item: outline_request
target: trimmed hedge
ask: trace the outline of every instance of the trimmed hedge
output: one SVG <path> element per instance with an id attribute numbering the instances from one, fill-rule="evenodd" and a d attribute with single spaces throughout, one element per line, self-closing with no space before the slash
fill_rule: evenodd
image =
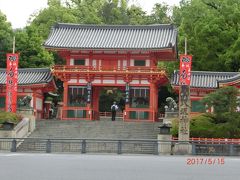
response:
<path id="1" fill-rule="evenodd" d="M 194 137 L 213 138 L 240 138 L 240 113 L 238 112 L 226 112 L 228 113 L 223 113 L 220 117 L 213 114 L 202 114 L 198 116 L 192 118 L 190 122 L 190 137 Z M 172 127 L 171 132 L 174 137 L 178 137 L 178 119 L 175 119 L 172 123 Z"/>

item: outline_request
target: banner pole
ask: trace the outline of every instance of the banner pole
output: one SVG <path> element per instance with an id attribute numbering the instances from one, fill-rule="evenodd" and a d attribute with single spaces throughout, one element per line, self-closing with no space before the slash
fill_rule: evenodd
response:
<path id="1" fill-rule="evenodd" d="M 15 35 L 13 38 L 13 49 L 12 53 L 15 54 Z"/>
<path id="2" fill-rule="evenodd" d="M 185 37 L 185 55 L 187 55 L 187 37 Z"/>

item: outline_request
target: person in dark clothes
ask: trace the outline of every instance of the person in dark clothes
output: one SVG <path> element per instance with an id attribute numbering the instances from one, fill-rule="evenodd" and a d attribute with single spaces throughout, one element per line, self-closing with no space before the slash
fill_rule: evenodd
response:
<path id="1" fill-rule="evenodd" d="M 116 116 L 116 112 L 118 109 L 118 107 L 115 101 L 114 101 L 113 105 L 111 107 L 112 117 L 112 121 L 115 121 Z"/>

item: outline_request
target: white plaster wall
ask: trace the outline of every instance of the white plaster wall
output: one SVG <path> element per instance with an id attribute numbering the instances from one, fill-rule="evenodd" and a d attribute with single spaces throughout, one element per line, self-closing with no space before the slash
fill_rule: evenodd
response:
<path id="1" fill-rule="evenodd" d="M 125 80 L 117 80 L 117 83 L 120 84 L 127 84 L 123 81 Z"/>
<path id="2" fill-rule="evenodd" d="M 36 98 L 36 109 L 38 110 L 42 110 L 43 100 L 39 98 Z"/>
<path id="3" fill-rule="evenodd" d="M 24 92 L 29 93 L 31 93 L 34 92 L 30 89 L 25 89 Z"/>
<path id="4" fill-rule="evenodd" d="M 126 69 L 127 65 L 127 60 L 123 60 L 123 69 Z"/>
<path id="5" fill-rule="evenodd" d="M 95 59 L 92 61 L 92 65 L 95 69 L 96 67 L 97 63 Z"/>
<path id="6" fill-rule="evenodd" d="M 133 84 L 140 84 L 139 81 L 140 80 L 132 80 L 132 83 L 131 81 L 130 85 Z"/>
<path id="7" fill-rule="evenodd" d="M 114 84 L 116 82 L 113 80 L 103 80 L 103 83 L 110 84 Z"/>
<path id="8" fill-rule="evenodd" d="M 130 66 L 134 66 L 134 59 L 131 59 L 130 62 Z"/>
<path id="9" fill-rule="evenodd" d="M 150 60 L 146 60 L 146 66 L 149 67 L 150 65 Z"/>
<path id="10" fill-rule="evenodd" d="M 141 80 L 141 84 L 144 84 L 149 85 L 150 83 L 149 84 L 148 80 Z"/>
<path id="11" fill-rule="evenodd" d="M 118 69 L 122 68 L 121 67 L 121 60 L 118 60 Z"/>
<path id="12" fill-rule="evenodd" d="M 70 65 L 74 65 L 74 59 L 72 57 L 70 60 Z"/>
<path id="13" fill-rule="evenodd" d="M 86 83 L 88 82 L 84 79 L 79 79 L 79 83 Z"/>
<path id="14" fill-rule="evenodd" d="M 18 87 L 17 92 L 23 92 L 23 89 L 19 89 Z"/>
<path id="15" fill-rule="evenodd" d="M 85 59 L 85 65 L 88 66 L 89 66 L 89 59 Z"/>
<path id="16" fill-rule="evenodd" d="M 100 84 L 101 82 L 101 80 L 100 79 L 96 79 L 91 83 L 96 84 Z"/>
<path id="17" fill-rule="evenodd" d="M 77 79 L 72 79 L 67 82 L 71 83 L 77 83 Z"/>

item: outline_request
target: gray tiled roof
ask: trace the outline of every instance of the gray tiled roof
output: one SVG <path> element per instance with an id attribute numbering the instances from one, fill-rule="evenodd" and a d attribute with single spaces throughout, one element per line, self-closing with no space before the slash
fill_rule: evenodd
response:
<path id="1" fill-rule="evenodd" d="M 59 23 L 54 26 L 47 40 L 45 41 L 44 46 L 47 48 L 59 48 L 82 49 L 156 49 L 171 48 L 176 47 L 177 37 L 177 29 L 172 25 L 143 25 L 139 26 L 127 25 L 89 25 L 73 24 L 69 24 Z"/>
<path id="2" fill-rule="evenodd" d="M 220 72 L 202 71 L 192 71 L 191 74 L 191 87 L 200 88 L 214 88 L 212 89 L 218 88 L 218 82 L 221 81 L 231 81 L 231 79 L 236 77 L 240 78 L 240 73 L 238 72 Z M 172 78 L 171 79 L 171 84 L 174 86 L 178 86 L 179 84 L 179 71 L 175 71 Z"/>
<path id="3" fill-rule="evenodd" d="M 42 84 L 50 82 L 52 79 L 53 81 L 53 77 L 49 68 L 28 68 L 24 69 L 19 69 L 18 78 L 18 83 L 19 85 L 36 84 Z M 0 69 L 0 84 L 6 84 L 6 69 Z"/>
<path id="4" fill-rule="evenodd" d="M 238 74 L 228 79 L 224 79 L 217 81 L 220 83 L 226 83 L 235 81 L 240 80 L 240 73 L 238 73 Z"/>

